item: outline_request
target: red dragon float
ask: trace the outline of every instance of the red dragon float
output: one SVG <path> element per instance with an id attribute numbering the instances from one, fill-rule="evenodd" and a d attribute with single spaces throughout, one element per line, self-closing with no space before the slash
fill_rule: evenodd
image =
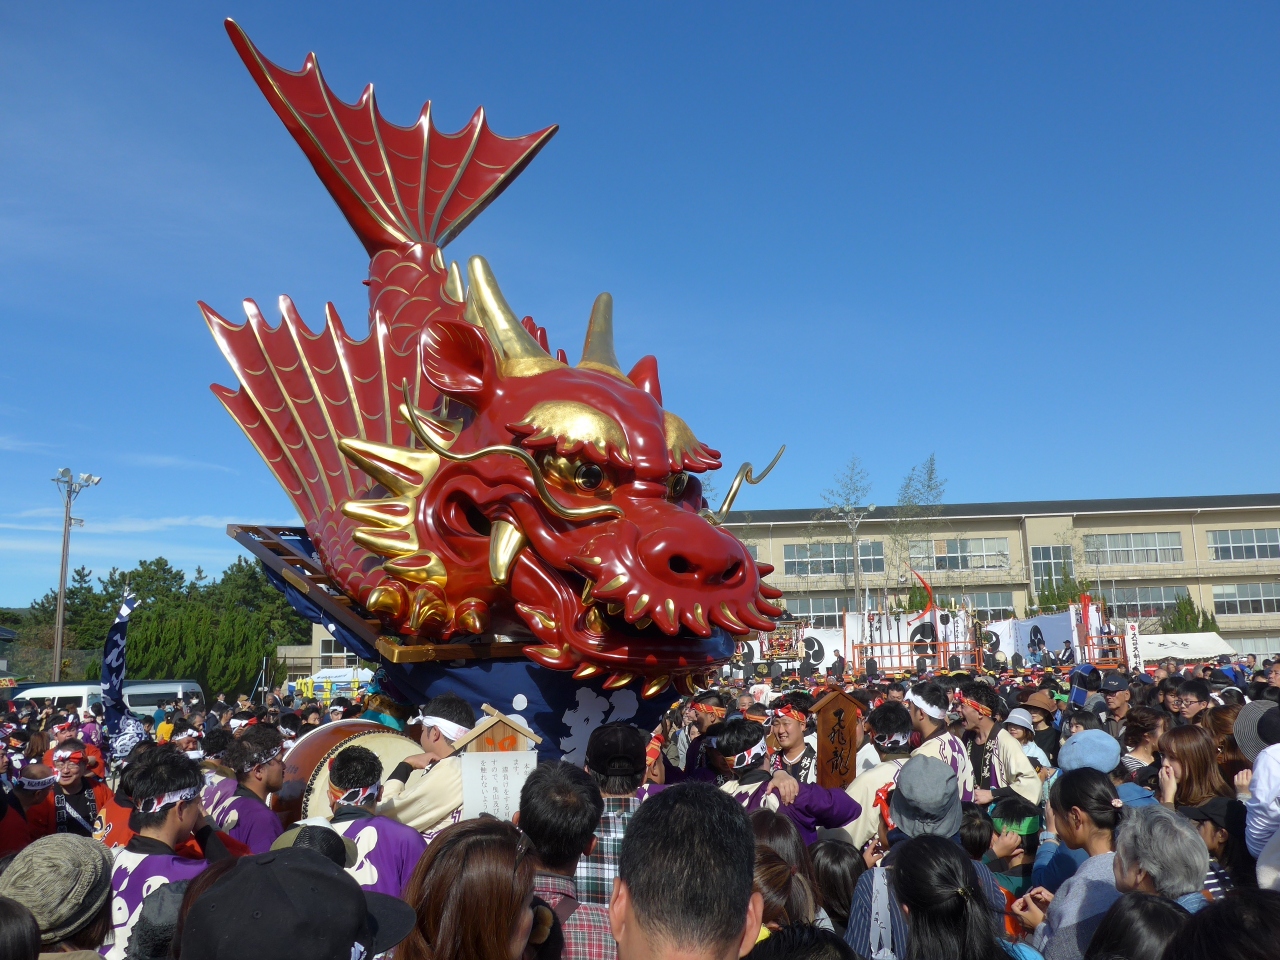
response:
<path id="1" fill-rule="evenodd" d="M 508 186 L 556 133 L 556 126 L 510 140 L 491 133 L 482 109 L 455 135 L 437 131 L 428 101 L 413 127 L 395 126 L 381 117 L 370 85 L 353 106 L 338 99 L 324 82 L 313 53 L 296 73 L 265 60 L 237 24 L 227 21 L 230 38 L 263 94 L 298 143 L 369 254 L 369 334 L 354 340 L 330 303 L 323 330 L 313 333 L 287 297 L 280 298 L 281 322 L 273 328 L 253 301 L 245 301 L 247 323 L 235 324 L 200 304 L 211 332 L 239 380 L 239 389 L 212 388 L 290 496 L 306 529 L 232 527 L 229 532 L 263 559 L 269 574 L 298 609 L 363 657 L 381 662 L 380 687 L 389 702 L 414 703 L 445 689 L 526 712 L 524 720 L 563 749 L 574 747 L 575 721 L 647 718 L 660 704 L 646 704 L 671 686 L 690 694 L 734 654 L 734 638 L 774 628 L 779 592 L 761 580 L 772 571 L 720 525 L 743 482 L 759 482 L 748 463 L 740 469 L 720 510 L 708 509 L 697 474 L 721 467 L 720 459 L 663 400 L 656 359 L 646 355 L 625 372 L 613 350 L 613 298 L 603 292 L 591 308 L 580 361 L 550 349 L 546 330 L 510 308 L 484 258 L 472 256 L 464 272 L 441 251 Z"/>

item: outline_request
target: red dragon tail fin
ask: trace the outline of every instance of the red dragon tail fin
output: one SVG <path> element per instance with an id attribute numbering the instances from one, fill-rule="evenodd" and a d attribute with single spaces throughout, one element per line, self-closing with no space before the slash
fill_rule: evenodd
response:
<path id="1" fill-rule="evenodd" d="M 398 411 L 402 387 L 417 406 L 430 407 L 437 395 L 424 378 L 418 337 L 427 323 L 464 317 L 462 286 L 439 251 L 507 187 L 557 131 L 554 126 L 518 139 L 501 138 L 490 132 L 481 109 L 459 134 L 442 135 L 431 122 L 429 102 L 412 128 L 390 124 L 379 115 L 370 86 L 354 106 L 339 101 L 326 86 L 312 54 L 297 74 L 266 61 L 235 22 L 226 21 L 228 33 L 261 90 L 303 150 L 371 256 L 369 334 L 360 340 L 348 335 L 330 303 L 323 331 L 312 333 L 287 298 L 281 298 L 282 322 L 273 328 L 252 301 L 246 301 L 247 323 L 233 324 L 201 302 L 205 320 L 240 382 L 237 390 L 215 385 L 213 390 L 265 460 L 298 509 L 327 568 L 362 603 L 385 578 L 378 561 L 355 542 L 356 523 L 341 512 L 342 503 L 362 497 L 376 486 L 404 490 L 429 479 L 435 454 L 422 454 L 419 473 L 412 475 L 381 457 L 386 448 L 414 446 L 410 428 Z M 444 423 L 446 433 L 462 427 Z"/>
<path id="2" fill-rule="evenodd" d="M 225 21 L 228 35 L 262 92 L 300 146 L 372 258 L 377 252 L 411 243 L 431 243 L 443 248 L 512 182 L 559 129 L 556 125 L 519 138 L 501 138 L 490 130 L 480 107 L 465 128 L 454 134 L 442 134 L 432 122 L 430 100 L 424 106 L 417 122 L 408 128 L 388 123 L 377 109 L 372 84 L 366 87 L 357 103 L 349 105 L 336 98 L 322 78 L 315 55 L 309 53 L 300 72 L 286 70 L 265 59 L 234 20 Z"/>

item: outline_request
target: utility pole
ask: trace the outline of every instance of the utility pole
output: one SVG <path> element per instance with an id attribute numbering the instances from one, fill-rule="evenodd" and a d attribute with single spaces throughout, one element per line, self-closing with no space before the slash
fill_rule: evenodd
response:
<path id="1" fill-rule="evenodd" d="M 102 478 L 85 473 L 80 474 L 78 479 L 73 479 L 69 468 L 62 468 L 53 479 L 64 501 L 64 523 L 53 654 L 52 682 L 60 682 L 65 613 L 66 587 L 68 566 L 70 533 L 72 525 L 83 525 L 83 521 L 74 519 L 71 515 L 72 504 L 84 488 L 98 484 Z"/>

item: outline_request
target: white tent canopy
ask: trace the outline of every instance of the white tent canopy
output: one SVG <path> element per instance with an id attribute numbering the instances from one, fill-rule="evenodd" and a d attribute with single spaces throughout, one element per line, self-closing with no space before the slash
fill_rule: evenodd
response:
<path id="1" fill-rule="evenodd" d="M 1139 645 L 1142 658 L 1148 663 L 1169 657 L 1173 657 L 1185 660 L 1203 660 L 1215 658 L 1222 655 L 1234 655 L 1236 651 L 1216 632 L 1200 633 L 1158 634 L 1143 634 L 1139 636 Z"/>
<path id="2" fill-rule="evenodd" d="M 353 679 L 362 684 L 366 684 L 372 679 L 373 673 L 367 669 L 360 669 L 331 667 L 322 669 L 309 678 L 315 683 L 338 684 L 351 683 Z"/>

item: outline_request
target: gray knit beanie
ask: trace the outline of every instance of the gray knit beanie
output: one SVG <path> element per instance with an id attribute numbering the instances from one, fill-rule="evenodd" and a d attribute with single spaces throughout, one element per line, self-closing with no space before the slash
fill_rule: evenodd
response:
<path id="1" fill-rule="evenodd" d="M 103 844 L 90 838 L 69 834 L 54 834 L 36 840 L 19 852 L 0 878 L 0 896 L 8 897 L 24 905 L 34 916 L 39 926 L 43 945 L 52 945 L 74 935 L 96 918 L 111 895 L 112 856 Z"/>

